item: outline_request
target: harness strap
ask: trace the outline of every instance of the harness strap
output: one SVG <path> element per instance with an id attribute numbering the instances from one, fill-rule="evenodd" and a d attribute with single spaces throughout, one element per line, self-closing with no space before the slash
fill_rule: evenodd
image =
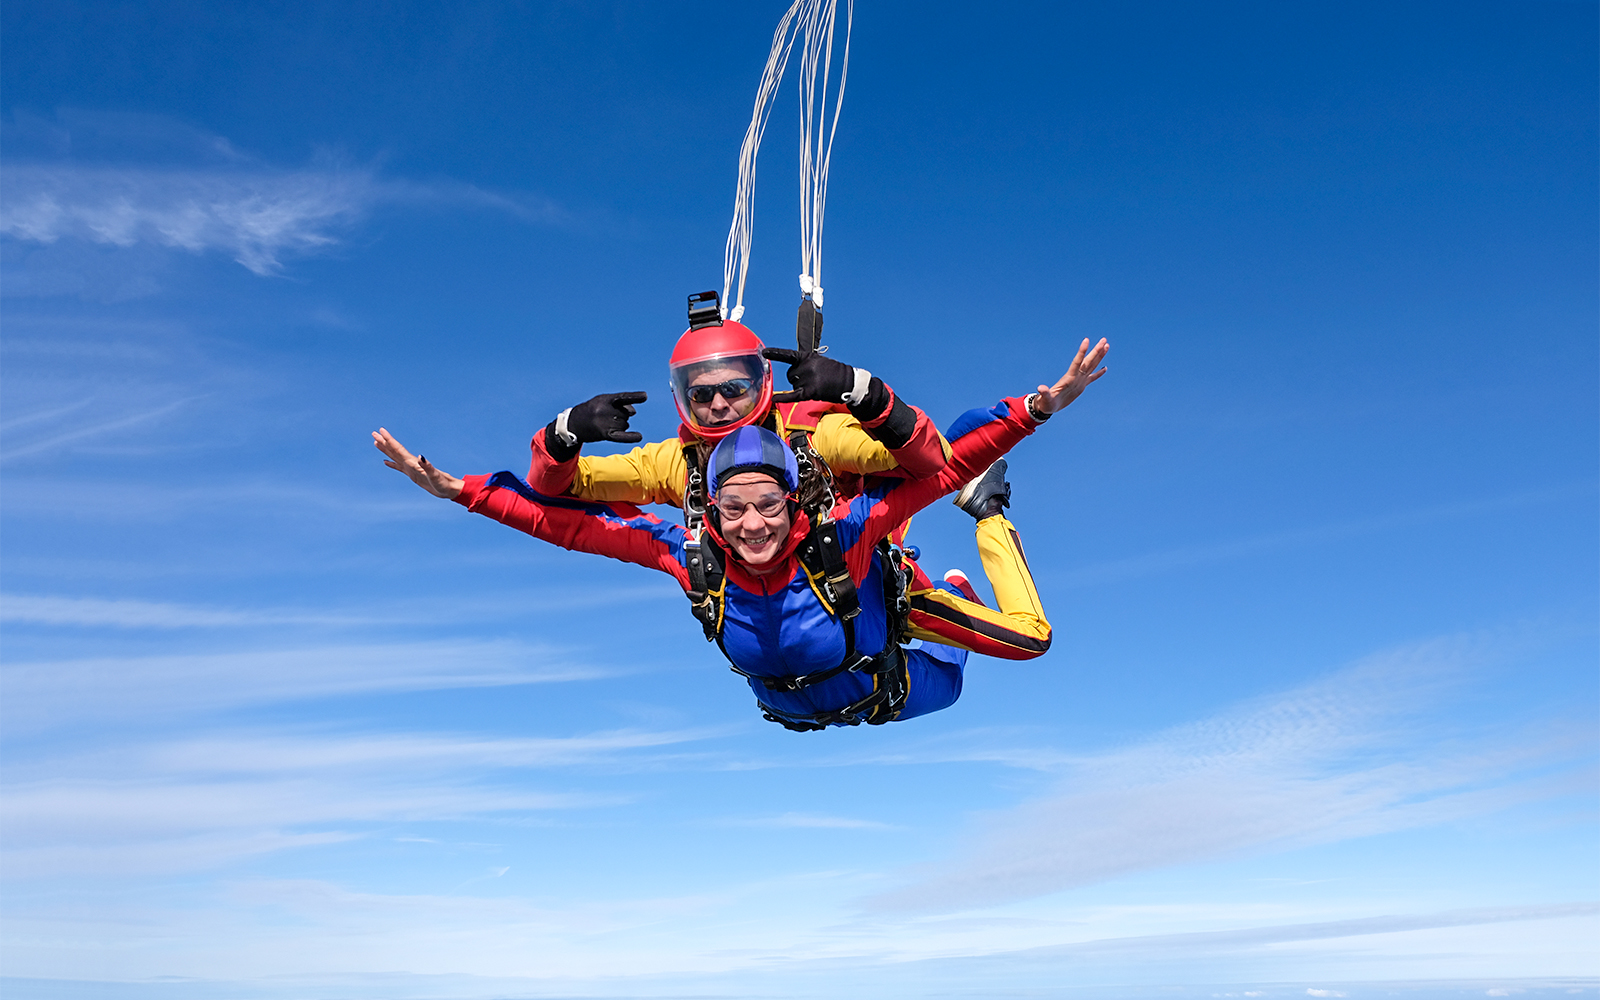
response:
<path id="1" fill-rule="evenodd" d="M 701 543 L 707 501 L 703 474 L 699 466 L 698 449 L 693 445 L 685 445 L 683 452 L 688 471 L 684 500 L 685 524 L 690 536 L 685 543 L 686 563 L 691 585 L 686 595 L 691 603 L 691 612 L 701 623 L 706 640 L 720 642 L 725 607 L 726 587 L 725 571 L 715 543 Z"/>
<path id="2" fill-rule="evenodd" d="M 819 731 L 834 725 L 856 726 L 864 722 L 870 725 L 880 725 L 894 720 L 905 705 L 909 692 L 909 680 L 903 648 L 893 644 L 869 660 L 879 666 L 870 672 L 874 674 L 874 690 L 859 700 L 840 709 L 810 714 L 794 713 L 781 710 L 758 700 L 758 706 L 767 720 L 778 723 L 791 731 Z"/>
<path id="3" fill-rule="evenodd" d="M 831 515 L 836 498 L 832 488 L 832 475 L 827 463 L 815 450 L 808 431 L 796 430 L 790 437 L 791 448 L 795 452 L 800 474 L 799 502 L 812 522 L 813 529 L 810 537 L 797 555 L 807 566 L 808 577 L 822 577 L 825 603 L 843 620 L 853 617 L 860 612 L 859 596 L 845 560 L 836 525 Z"/>
<path id="4" fill-rule="evenodd" d="M 892 546 L 886 538 L 878 544 L 878 555 L 883 576 L 884 601 L 887 621 L 887 640 L 891 645 L 907 641 L 906 631 L 909 620 L 910 606 L 908 591 L 912 568 L 904 564 L 902 551 Z"/>
<path id="5" fill-rule="evenodd" d="M 699 528 L 704 521 L 707 508 L 707 496 L 704 474 L 701 468 L 701 460 L 698 447 L 692 444 L 686 444 L 683 448 L 683 454 L 687 468 L 686 488 L 683 497 L 684 501 L 685 525 L 692 530 Z"/>
<path id="6" fill-rule="evenodd" d="M 726 599 L 726 576 L 715 544 L 702 544 L 698 530 L 685 543 L 686 562 L 692 588 L 686 594 L 691 604 L 691 613 L 701 622 L 706 640 L 720 642 Z"/>

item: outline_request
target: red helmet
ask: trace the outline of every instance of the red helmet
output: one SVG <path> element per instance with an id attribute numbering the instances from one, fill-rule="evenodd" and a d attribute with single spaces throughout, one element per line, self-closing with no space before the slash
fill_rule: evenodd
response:
<path id="1" fill-rule="evenodd" d="M 708 325 L 686 331 L 677 343 L 669 363 L 672 390 L 683 424 L 702 439 L 717 441 L 738 428 L 763 419 L 770 409 L 773 388 L 770 364 L 761 354 L 764 345 L 752 331 L 739 323 L 726 320 L 717 325 Z"/>

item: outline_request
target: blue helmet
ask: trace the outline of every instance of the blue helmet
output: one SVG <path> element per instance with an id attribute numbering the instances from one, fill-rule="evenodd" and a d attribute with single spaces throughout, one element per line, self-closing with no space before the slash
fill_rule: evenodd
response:
<path id="1" fill-rule="evenodd" d="M 794 452 L 775 433 L 758 426 L 746 425 L 725 436 L 713 452 L 708 464 L 708 476 L 711 496 L 715 496 L 726 479 L 740 472 L 758 472 L 772 477 L 790 494 L 799 488 L 799 470 Z"/>

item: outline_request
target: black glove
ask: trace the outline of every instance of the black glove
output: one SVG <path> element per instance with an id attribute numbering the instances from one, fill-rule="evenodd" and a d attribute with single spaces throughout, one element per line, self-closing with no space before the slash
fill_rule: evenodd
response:
<path id="1" fill-rule="evenodd" d="M 788 403 L 814 400 L 840 403 L 855 390 L 856 368 L 811 351 L 804 352 L 779 348 L 763 348 L 763 358 L 788 364 L 787 378 L 794 390 L 774 393 L 772 398 L 774 403 Z"/>
<path id="2" fill-rule="evenodd" d="M 642 441 L 642 434 L 628 429 L 629 418 L 637 413 L 633 404 L 646 402 L 647 392 L 633 392 L 601 394 L 566 411 L 565 430 L 576 441 L 563 439 L 558 429 L 561 418 L 551 422 L 546 429 L 546 446 L 552 457 L 560 461 L 565 461 L 576 455 L 582 443 L 606 441 L 631 444 Z"/>
<path id="3" fill-rule="evenodd" d="M 567 420 L 567 430 L 581 442 L 588 443 L 603 441 L 622 443 L 639 443 L 643 434 L 628 429 L 629 418 L 637 413 L 633 404 L 646 402 L 648 395 L 643 391 L 599 395 L 570 409 Z"/>

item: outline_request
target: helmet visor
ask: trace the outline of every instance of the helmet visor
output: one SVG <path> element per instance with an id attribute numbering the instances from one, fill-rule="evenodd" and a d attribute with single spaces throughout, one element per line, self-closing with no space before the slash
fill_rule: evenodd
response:
<path id="1" fill-rule="evenodd" d="M 694 432 L 709 432 L 718 436 L 765 415 L 756 412 L 770 397 L 770 365 L 758 352 L 714 356 L 681 363 L 670 368 L 671 384 L 681 419 Z"/>

